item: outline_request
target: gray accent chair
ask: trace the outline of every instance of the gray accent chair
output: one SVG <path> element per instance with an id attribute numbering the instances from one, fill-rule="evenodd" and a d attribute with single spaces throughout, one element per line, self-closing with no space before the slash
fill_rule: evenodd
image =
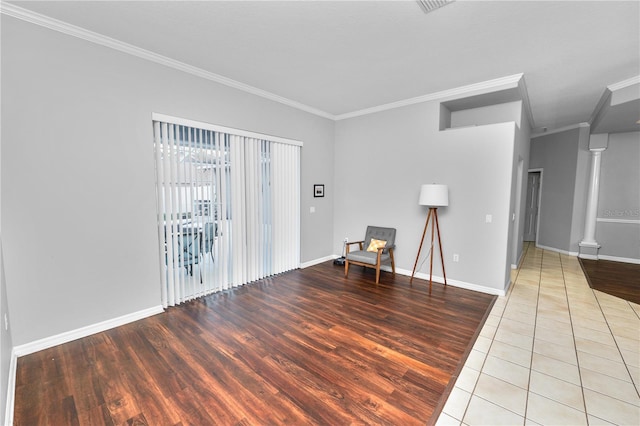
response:
<path id="1" fill-rule="evenodd" d="M 200 234 L 197 230 L 189 228 L 183 228 L 182 238 L 177 243 L 182 247 L 179 249 L 180 257 L 180 264 L 186 268 L 190 275 L 193 275 L 193 265 L 199 263 Z"/>
<path id="2" fill-rule="evenodd" d="M 375 283 L 379 284 L 380 270 L 381 265 L 390 261 L 393 275 L 395 272 L 395 265 L 393 252 L 395 245 L 396 229 L 383 227 L 372 226 L 368 226 L 366 231 L 364 240 L 351 242 L 346 243 L 345 266 L 345 277 L 348 277 L 349 266 L 352 264 L 376 269 L 376 278 Z M 378 248 L 375 252 L 367 251 L 372 239 L 386 241 L 384 247 Z M 351 251 L 349 246 L 358 244 L 360 250 Z"/>

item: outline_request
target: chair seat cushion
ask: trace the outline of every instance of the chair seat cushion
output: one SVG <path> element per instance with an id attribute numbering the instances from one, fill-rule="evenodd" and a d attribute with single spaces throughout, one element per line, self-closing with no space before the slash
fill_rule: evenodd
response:
<path id="1" fill-rule="evenodd" d="M 370 252 L 362 250 L 360 251 L 349 252 L 346 256 L 347 260 L 365 263 L 373 265 L 376 265 L 377 259 L 377 252 Z M 390 258 L 389 254 L 381 254 L 381 261 L 382 263 Z"/>

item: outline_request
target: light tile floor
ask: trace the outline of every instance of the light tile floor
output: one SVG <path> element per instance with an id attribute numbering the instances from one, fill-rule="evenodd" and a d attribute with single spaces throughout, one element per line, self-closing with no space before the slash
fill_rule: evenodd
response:
<path id="1" fill-rule="evenodd" d="M 576 258 L 540 249 L 528 244 L 522 264 L 512 275 L 513 284 L 505 297 L 498 298 L 463 368 L 436 424 L 441 425 L 640 425 L 640 306 L 590 288 Z"/>

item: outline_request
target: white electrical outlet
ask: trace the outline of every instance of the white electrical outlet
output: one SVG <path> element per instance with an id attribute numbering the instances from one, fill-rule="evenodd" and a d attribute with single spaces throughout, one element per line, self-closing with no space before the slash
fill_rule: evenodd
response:
<path id="1" fill-rule="evenodd" d="M 486 223 L 492 223 L 492 216 L 491 214 L 487 214 L 485 218 Z"/>
<path id="2" fill-rule="evenodd" d="M 459 254 L 453 254 L 453 261 L 455 262 L 459 262 Z"/>

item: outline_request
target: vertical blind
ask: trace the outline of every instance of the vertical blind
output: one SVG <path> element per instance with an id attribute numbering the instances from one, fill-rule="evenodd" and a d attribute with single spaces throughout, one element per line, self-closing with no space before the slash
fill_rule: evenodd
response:
<path id="1" fill-rule="evenodd" d="M 161 268 L 162 302 L 165 308 L 203 295 L 241 285 L 269 276 L 297 268 L 299 264 L 300 238 L 300 154 L 301 142 L 161 115 L 153 114 L 154 149 L 156 168 L 159 253 Z"/>

